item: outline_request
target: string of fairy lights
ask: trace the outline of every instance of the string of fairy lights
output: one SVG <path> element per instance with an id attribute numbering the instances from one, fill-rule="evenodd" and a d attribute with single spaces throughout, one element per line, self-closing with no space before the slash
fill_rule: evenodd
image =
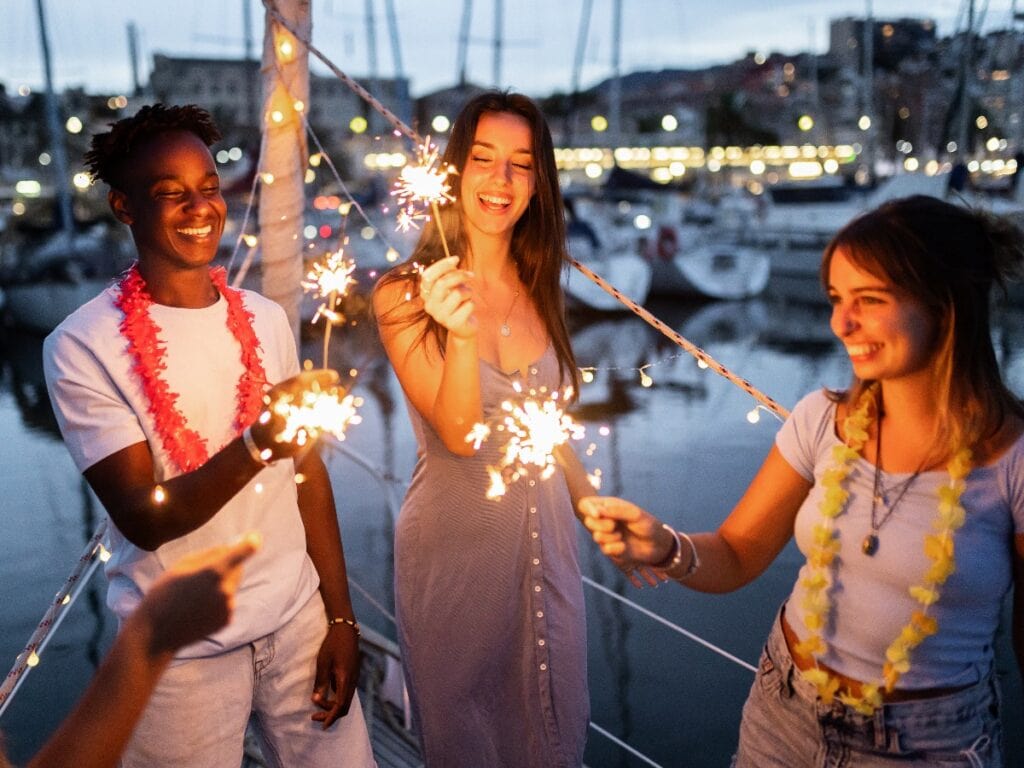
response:
<path id="1" fill-rule="evenodd" d="M 565 412 L 564 405 L 571 400 L 571 390 L 523 390 L 519 388 L 520 399 L 501 403 L 499 417 L 493 424 L 475 424 L 465 439 L 478 447 L 486 440 L 505 439 L 497 465 L 488 468 L 490 482 L 487 499 L 501 499 L 510 485 L 535 470 L 543 480 L 556 472 L 556 448 L 569 442 L 584 440 L 586 429 Z M 391 192 L 397 203 L 396 230 L 404 232 L 435 222 L 445 254 L 450 254 L 440 222 L 439 207 L 456 201 L 450 181 L 455 169 L 440 164 L 440 153 L 433 141 L 421 137 L 297 32 L 269 0 L 263 0 L 267 13 L 274 21 L 274 45 L 279 64 L 293 61 L 303 47 L 318 58 L 343 82 L 391 125 L 396 136 L 407 136 L 415 145 L 414 161 L 404 165 Z M 353 196 L 307 122 L 304 102 L 290 96 L 283 82 L 279 82 L 266 104 L 265 123 L 279 125 L 294 118 L 317 145 L 317 151 L 309 155 L 306 181 L 312 181 L 309 170 L 325 162 L 347 200 L 336 207 L 342 219 L 337 247 L 315 261 L 302 282 L 303 289 L 321 301 L 312 321 L 324 320 L 323 367 L 327 368 L 332 329 L 348 321 L 341 305 L 355 285 L 356 260 L 346 255 L 348 217 L 353 207 L 387 247 L 386 260 L 393 264 L 401 257 Z M 358 411 L 364 400 L 351 393 L 351 386 L 334 385 L 266 401 L 264 421 L 276 413 L 285 425 L 277 439 L 311 445 L 319 435 L 329 435 L 344 441 L 347 428 L 362 421 Z M 637 374 L 643 388 L 655 385 L 650 369 L 686 354 L 694 356 L 700 369 L 709 369 L 740 387 L 758 402 L 746 415 L 751 424 L 758 421 L 761 410 L 785 418 L 786 409 L 734 374 L 580 262 L 572 260 L 574 267 L 683 349 L 681 353 L 635 367 L 580 367 L 582 383 L 591 383 L 599 370 L 628 370 Z M 95 568 L 110 555 L 103 545 L 105 521 L 96 531 L 72 572 L 0 687 L 0 716 L 30 669 L 38 665 L 43 648 Z M 275 176 L 264 168 L 264 154 L 261 147 L 249 200 L 228 266 L 230 270 L 243 246 L 247 251 L 232 282 L 236 286 L 244 278 L 260 246 L 259 235 L 247 231 L 257 186 L 274 184 Z M 168 494 L 162 485 L 154 485 L 153 500 L 165 504 Z M 594 488 L 600 488 L 601 472 L 599 468 L 587 476 Z M 583 452 L 592 458 L 597 446 L 592 441 Z M 601 425 L 597 432 L 606 437 L 610 428 Z M 354 380 L 359 371 L 351 369 L 348 376 Z"/>

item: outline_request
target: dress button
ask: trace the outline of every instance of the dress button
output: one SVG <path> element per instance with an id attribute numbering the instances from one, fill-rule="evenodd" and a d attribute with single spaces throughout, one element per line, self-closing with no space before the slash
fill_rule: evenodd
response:
<path id="1" fill-rule="evenodd" d="M 535 367 L 534 367 L 530 369 L 530 373 L 533 375 L 537 375 L 538 373 L 538 369 Z"/>
<path id="2" fill-rule="evenodd" d="M 532 487 L 533 487 L 536 485 L 536 481 L 534 480 L 530 480 L 529 482 L 529 486 Z"/>
<path id="3" fill-rule="evenodd" d="M 530 509 L 530 513 L 532 514 L 536 514 L 537 510 L 537 508 L 535 507 L 531 507 Z"/>
<path id="4" fill-rule="evenodd" d="M 538 558 L 534 558 L 533 561 L 533 565 L 539 565 L 540 563 L 540 559 Z"/>
<path id="5" fill-rule="evenodd" d="M 540 670 L 542 671 L 546 671 L 547 667 L 548 666 L 544 663 L 540 664 Z"/>
<path id="6" fill-rule="evenodd" d="M 537 618 L 543 618 L 543 611 L 538 610 L 536 613 Z"/>
<path id="7" fill-rule="evenodd" d="M 540 585 L 536 585 L 534 588 L 534 591 L 539 593 L 541 590 L 542 589 Z"/>
<path id="8" fill-rule="evenodd" d="M 533 539 L 537 539 L 539 534 L 537 533 L 539 532 L 534 531 L 531 535 Z"/>
<path id="9" fill-rule="evenodd" d="M 545 640 L 543 639 L 539 639 L 538 641 L 538 645 L 540 646 L 544 646 L 545 644 Z"/>

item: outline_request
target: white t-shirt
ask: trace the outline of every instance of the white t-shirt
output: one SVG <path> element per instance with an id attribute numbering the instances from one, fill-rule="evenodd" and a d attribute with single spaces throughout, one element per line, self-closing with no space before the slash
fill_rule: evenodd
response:
<path id="1" fill-rule="evenodd" d="M 939 487 L 950 482 L 946 469 L 924 472 L 914 479 L 878 533 L 879 547 L 872 557 L 861 552 L 861 542 L 871 527 L 874 465 L 859 457 L 843 484 L 850 494 L 844 510 L 834 521 L 840 547 L 830 593 L 832 608 L 823 636 L 830 649 L 820 660 L 837 671 L 863 682 L 880 679 L 886 649 L 920 606 L 908 593 L 909 586 L 920 584 L 933 561 L 924 554 L 924 535 L 932 533 L 937 511 Z M 993 464 L 971 470 L 960 502 L 966 511 L 966 524 L 954 534 L 956 570 L 941 588 L 941 599 L 929 609 L 940 629 L 912 651 L 910 670 L 900 679 L 898 688 L 917 689 L 966 685 L 987 674 L 993 661 L 993 641 L 1003 603 L 1012 582 L 1011 557 L 1012 535 L 1024 533 L 1024 436 Z M 795 539 L 805 556 L 813 545 L 813 526 L 821 520 L 819 505 L 823 496 L 822 475 L 833 466 L 832 448 L 840 443 L 835 431 L 835 404 L 820 390 L 803 397 L 777 435 L 775 444 L 786 461 L 805 479 L 815 483 L 795 518 Z M 787 621 L 801 640 L 809 634 L 803 622 L 804 566 L 786 606 Z M 910 479 L 910 473 L 881 473 L 883 485 L 888 489 Z"/>
<path id="2" fill-rule="evenodd" d="M 234 648 L 274 631 L 295 615 L 318 586 L 318 576 L 306 552 L 305 534 L 297 503 L 293 462 L 284 460 L 262 470 L 203 526 L 150 552 L 134 546 L 110 521 L 110 559 L 105 566 L 109 582 L 107 604 L 121 619 L 130 613 L 153 581 L 184 554 L 231 541 L 248 530 L 259 530 L 264 545 L 246 565 L 232 622 L 218 633 L 181 650 L 179 657 L 203 657 Z M 178 474 L 157 433 L 138 375 L 132 372 L 126 341 L 118 328 L 124 314 L 113 304 L 119 289 L 111 287 L 70 315 L 44 342 L 44 368 L 49 392 L 66 445 L 81 472 L 115 452 L 144 440 L 153 452 L 155 482 L 162 482 Z M 165 348 L 163 376 L 189 426 L 205 439 L 209 456 L 235 438 L 236 386 L 243 369 L 240 346 L 227 327 L 227 302 L 221 296 L 215 304 L 197 310 L 152 304 L 150 312 Z M 277 304 L 253 292 L 243 291 L 245 307 L 254 315 L 253 328 L 260 345 L 260 355 L 269 383 L 276 383 L 299 372 L 295 344 L 285 314 Z"/>

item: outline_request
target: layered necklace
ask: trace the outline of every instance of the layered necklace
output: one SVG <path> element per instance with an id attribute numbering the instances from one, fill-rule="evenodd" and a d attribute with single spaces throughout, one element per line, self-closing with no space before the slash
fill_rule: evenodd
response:
<path id="1" fill-rule="evenodd" d="M 821 667 L 818 660 L 829 650 L 822 635 L 831 610 L 830 587 L 833 581 L 833 563 L 842 546 L 835 530 L 835 518 L 844 511 L 849 495 L 844 483 L 867 440 L 876 393 L 877 384 L 864 391 L 853 412 L 844 420 L 843 432 L 848 442 L 833 447 L 833 464 L 822 477 L 823 496 L 818 508 L 821 520 L 813 526 L 813 538 L 805 572 L 800 581 L 805 590 L 803 602 L 804 624 L 811 633 L 793 649 L 795 653 L 814 658 L 815 666 L 801 672 L 802 676 L 814 685 L 822 702 L 829 706 L 836 697 L 844 704 L 863 714 L 870 715 L 883 704 L 883 691 L 891 692 L 901 676 L 910 669 L 910 653 L 927 637 L 938 632 L 938 623 L 928 612 L 940 596 L 940 587 L 955 570 L 954 532 L 964 524 L 965 513 L 960 501 L 971 466 L 971 451 L 967 447 L 956 450 L 947 465 L 949 480 L 939 488 L 933 532 L 924 535 L 923 548 L 931 563 L 920 583 L 909 587 L 909 594 L 918 605 L 912 612 L 909 620 L 886 650 L 881 676 L 878 681 L 862 683 L 859 696 L 849 689 L 840 690 L 841 681 Z M 873 535 L 877 536 L 877 528 L 873 523 Z"/>
<path id="2" fill-rule="evenodd" d="M 165 343 L 159 336 L 161 330 L 149 314 L 153 301 L 135 263 L 118 283 L 119 294 L 113 303 L 125 314 L 118 328 L 128 343 L 128 353 L 132 361 L 132 371 L 139 377 L 143 392 L 149 403 L 148 409 L 163 447 L 181 473 L 189 472 L 203 465 L 209 458 L 206 440 L 187 425 L 187 420 L 176 405 L 178 394 L 171 391 L 163 376 L 165 369 Z M 241 292 L 228 287 L 224 268 L 211 268 L 210 279 L 227 304 L 227 327 L 239 344 L 244 370 L 236 386 L 236 413 L 232 426 L 237 434 L 255 420 L 263 406 L 263 391 L 267 382 L 259 351 L 259 343 L 252 327 L 253 315 L 244 305 Z"/>
<path id="3" fill-rule="evenodd" d="M 893 514 L 906 493 L 921 473 L 923 467 L 919 467 L 908 479 L 886 490 L 881 481 L 881 455 L 883 418 L 878 418 L 876 426 L 876 440 L 875 463 L 870 521 L 871 525 L 870 531 L 863 540 L 861 547 L 863 553 L 868 556 L 874 556 L 879 546 L 878 532 Z M 880 517 L 876 517 L 876 510 L 880 507 L 885 508 Z M 889 495 L 897 491 L 894 500 L 889 504 Z"/>

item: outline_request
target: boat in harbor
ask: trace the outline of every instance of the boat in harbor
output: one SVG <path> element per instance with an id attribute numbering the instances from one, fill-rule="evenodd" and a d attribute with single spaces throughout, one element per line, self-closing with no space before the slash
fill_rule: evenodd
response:
<path id="1" fill-rule="evenodd" d="M 9 324 L 40 333 L 49 333 L 72 312 L 104 290 L 113 280 L 131 264 L 133 257 L 131 240 L 126 231 L 105 222 L 100 222 L 83 231 L 56 232 L 39 246 L 24 246 L 13 274 L 7 277 L 4 287 L 6 298 L 5 315 Z"/>

